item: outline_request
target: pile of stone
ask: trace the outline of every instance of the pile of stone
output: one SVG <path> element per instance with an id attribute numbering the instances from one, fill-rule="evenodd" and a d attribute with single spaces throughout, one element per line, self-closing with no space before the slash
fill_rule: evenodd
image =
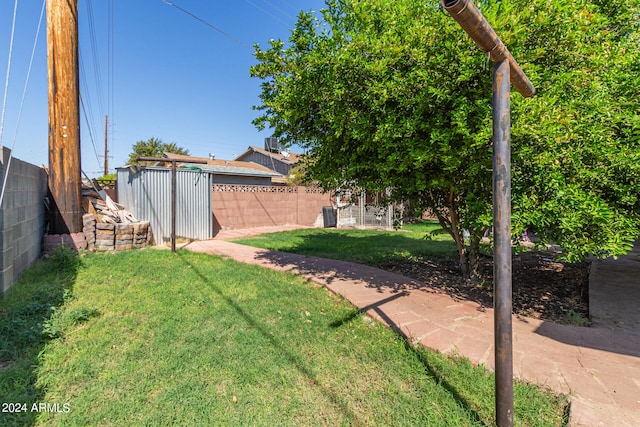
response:
<path id="1" fill-rule="evenodd" d="M 96 226 L 96 236 L 95 234 L 96 247 L 95 248 L 100 251 L 110 251 L 115 250 L 115 235 L 114 233 L 115 225 L 110 223 L 97 223 Z"/>
<path id="2" fill-rule="evenodd" d="M 87 249 L 92 250 L 105 251 L 139 249 L 151 245 L 152 235 L 148 220 L 144 221 L 126 224 L 121 223 L 115 224 L 107 222 L 96 222 L 95 217 L 91 214 L 87 214 L 83 216 L 85 238 L 88 244 Z"/>
<path id="3" fill-rule="evenodd" d="M 83 192 L 83 207 L 86 213 L 83 217 L 83 230 L 87 243 L 87 249 L 102 251 L 117 251 L 143 248 L 152 244 L 152 234 L 148 221 L 138 221 L 131 212 L 112 200 L 106 193 L 95 184 L 93 188 L 84 187 Z"/>
<path id="4" fill-rule="evenodd" d="M 152 245 L 153 237 L 149 221 L 141 221 L 133 224 L 133 248 L 141 248 Z"/>
<path id="5" fill-rule="evenodd" d="M 87 249 L 91 250 L 95 249 L 96 233 L 96 221 L 94 215 L 90 214 L 84 214 L 83 217 L 83 231 L 85 238 Z"/>
<path id="6" fill-rule="evenodd" d="M 142 248 L 152 245 L 152 232 L 148 221 L 138 221 L 131 212 L 112 200 L 95 182 L 92 187 L 83 186 L 83 194 L 82 205 L 85 213 L 82 217 L 83 226 L 82 233 L 45 235 L 42 241 L 42 251 L 45 255 L 49 253 L 57 246 L 62 244 L 76 251 L 84 250 L 95 251 L 116 251 Z"/>

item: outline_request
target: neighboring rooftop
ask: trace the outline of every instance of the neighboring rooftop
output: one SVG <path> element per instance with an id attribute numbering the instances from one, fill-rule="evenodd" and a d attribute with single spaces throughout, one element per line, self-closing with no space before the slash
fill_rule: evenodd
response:
<path id="1" fill-rule="evenodd" d="M 266 149 L 254 146 L 249 146 L 247 150 L 242 154 L 235 159 L 240 161 L 248 156 L 253 153 L 258 153 L 270 157 L 275 160 L 291 165 L 295 164 L 300 160 L 301 156 L 298 154 L 285 151 L 277 151 L 275 152 L 267 150 Z"/>
<path id="2" fill-rule="evenodd" d="M 266 176 L 275 178 L 281 175 L 266 167 L 253 162 L 215 159 L 201 157 L 197 157 L 166 152 L 165 151 L 164 156 L 171 159 L 182 160 L 188 165 L 188 160 L 193 160 L 206 161 L 206 164 L 192 164 L 191 166 L 199 167 L 204 171 L 218 174 L 233 175 L 262 176 Z"/>

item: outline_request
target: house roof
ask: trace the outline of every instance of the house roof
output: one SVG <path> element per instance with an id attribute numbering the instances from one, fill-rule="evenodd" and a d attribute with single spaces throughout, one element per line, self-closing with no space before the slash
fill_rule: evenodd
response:
<path id="1" fill-rule="evenodd" d="M 164 155 L 168 158 L 185 161 L 185 166 L 190 166 L 197 167 L 204 171 L 217 174 L 230 175 L 256 176 L 269 177 L 280 177 L 281 175 L 268 168 L 253 162 L 211 159 L 165 152 Z M 206 161 L 206 164 L 189 164 L 188 160 L 195 160 Z"/>
<path id="2" fill-rule="evenodd" d="M 213 164 L 191 165 L 207 172 L 224 175 L 260 176 L 261 177 L 270 177 L 275 178 L 283 176 L 271 170 L 263 170 L 250 167 L 241 166 L 237 166 L 238 163 L 251 163 L 249 162 L 229 162 L 234 164 Z"/>
<path id="3" fill-rule="evenodd" d="M 250 154 L 254 152 L 259 153 L 272 158 L 274 160 L 279 161 L 288 165 L 291 165 L 296 163 L 300 160 L 301 156 L 295 153 L 285 153 L 287 154 L 279 153 L 275 153 L 259 147 L 253 146 L 249 146 L 247 150 L 242 154 L 235 159 L 240 160 Z"/>

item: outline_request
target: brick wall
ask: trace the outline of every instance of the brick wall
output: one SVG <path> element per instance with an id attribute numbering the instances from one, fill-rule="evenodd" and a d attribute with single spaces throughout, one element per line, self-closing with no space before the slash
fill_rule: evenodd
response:
<path id="1" fill-rule="evenodd" d="M 41 240 L 44 233 L 45 215 L 44 199 L 47 193 L 47 178 L 44 169 L 17 159 L 13 157 L 10 164 L 8 177 L 4 197 L 0 211 L 0 294 L 7 290 L 18 278 L 23 271 L 39 258 L 41 249 Z M 5 172 L 9 161 L 10 150 L 4 147 L 0 148 L 0 183 L 4 181 Z"/>
<path id="2" fill-rule="evenodd" d="M 212 195 L 213 225 L 214 231 L 226 229 L 237 229 L 280 225 L 295 224 L 311 226 L 322 226 L 322 206 L 332 206 L 332 199 L 330 193 L 323 193 L 317 189 L 299 186 L 295 187 L 237 185 L 214 185 Z"/>

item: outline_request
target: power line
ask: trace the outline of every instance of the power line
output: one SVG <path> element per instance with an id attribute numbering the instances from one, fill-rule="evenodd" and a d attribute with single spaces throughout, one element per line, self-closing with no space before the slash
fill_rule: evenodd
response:
<path id="1" fill-rule="evenodd" d="M 111 124 L 111 133 L 106 130 L 111 137 L 112 152 L 115 139 L 114 134 L 115 123 L 114 119 L 115 101 L 114 76 L 115 62 L 114 58 L 115 42 L 115 8 L 113 0 L 109 0 L 108 25 L 108 101 L 107 112 L 108 110 L 108 115 L 112 117 Z"/>
<path id="2" fill-rule="evenodd" d="M 296 18 L 285 11 L 268 1 L 266 0 L 261 0 L 265 3 L 281 13 L 285 16 L 290 19 L 294 19 Z"/>
<path id="3" fill-rule="evenodd" d="M 99 53 L 96 34 L 95 20 L 92 5 L 92 0 L 85 0 L 87 14 L 86 15 L 88 25 L 90 45 L 89 44 L 90 55 L 86 56 L 91 56 L 93 68 L 93 81 L 96 91 L 95 98 L 89 89 L 88 68 L 87 68 L 84 54 L 87 50 L 80 47 L 80 58 L 79 62 L 81 91 L 80 89 L 80 102 L 85 123 L 89 137 L 98 165 L 101 164 L 94 136 L 97 127 L 95 118 L 94 109 L 96 98 L 98 105 L 97 110 L 101 116 L 105 114 L 104 87 L 102 82 L 101 69 L 99 59 Z M 85 139 L 82 138 L 83 144 Z"/>
<path id="4" fill-rule="evenodd" d="M 240 40 L 234 37 L 217 27 L 203 19 L 199 17 L 169 1 L 165 0 L 160 0 L 164 3 L 174 7 L 184 13 L 199 21 L 233 41 L 245 47 L 253 50 L 253 48 Z"/>
<path id="5" fill-rule="evenodd" d="M 87 113 L 85 109 L 85 105 L 82 96 L 80 96 L 80 102 L 82 109 L 84 113 L 85 121 L 86 121 L 90 137 L 90 138 L 94 151 L 98 165 L 100 165 L 99 154 L 98 156 L 97 150 L 91 129 L 91 125 L 89 121 Z"/>
<path id="6" fill-rule="evenodd" d="M 249 0 L 245 0 L 246 2 L 258 10 L 271 17 L 276 20 L 285 25 L 287 25 L 287 23 L 281 19 L 264 9 Z"/>
<path id="7" fill-rule="evenodd" d="M 95 84 L 97 93 L 99 108 L 99 112 L 104 116 L 105 106 L 103 92 L 104 89 L 102 81 L 101 70 L 98 54 L 98 48 L 96 39 L 95 22 L 92 6 L 92 0 L 86 0 L 88 24 L 92 55 L 95 78 Z"/>
<path id="8" fill-rule="evenodd" d="M 88 131 L 91 143 L 96 154 L 96 159 L 99 165 L 100 164 L 94 139 L 93 137 L 94 117 L 92 105 L 89 95 L 88 82 L 86 75 L 82 52 L 82 49 L 79 49 L 80 53 L 79 57 L 80 83 L 81 87 L 80 92 L 80 103 Z M 80 141 L 83 142 L 84 138 Z"/>
<path id="9" fill-rule="evenodd" d="M 8 62 L 6 76 L 5 87 L 3 99 L 2 110 L 0 121 L 0 145 L 2 142 L 2 136 L 4 127 L 4 123 L 5 117 L 9 83 L 10 79 L 10 72 L 11 68 L 13 45 L 14 41 L 16 18 L 18 4 L 18 0 L 15 0 L 11 34 L 10 40 Z"/>
<path id="10" fill-rule="evenodd" d="M 5 174 L 0 195 L 0 207 L 3 201 L 10 168 L 19 127 L 26 95 L 36 49 L 45 9 L 46 0 L 43 0 L 42 6 L 33 46 L 22 96 L 21 102 L 18 112 L 17 120 L 10 152 L 8 160 L 6 165 Z M 6 91 L 5 93 L 5 100 L 3 104 L 2 123 L 0 126 L 0 143 L 1 141 L 2 129 L 4 121 L 4 112 L 6 105 Z M 13 31 L 12 29 L 11 46 L 10 50 L 12 50 L 13 40 Z M 7 83 L 8 85 L 9 70 L 7 73 Z M 17 10 L 18 1 L 16 0 L 15 6 Z M 14 12 L 14 28 L 15 26 L 15 10 Z M 10 65 L 11 54 L 8 61 Z"/>
<path id="11" fill-rule="evenodd" d="M 79 67 L 80 71 L 80 80 L 81 88 L 80 92 L 82 97 L 86 102 L 88 113 L 87 115 L 92 124 L 94 122 L 94 115 L 92 105 L 93 105 L 89 96 L 88 81 L 86 74 L 86 69 L 83 58 L 82 49 L 79 49 L 80 53 Z M 86 115 L 86 109 L 85 112 Z"/>

